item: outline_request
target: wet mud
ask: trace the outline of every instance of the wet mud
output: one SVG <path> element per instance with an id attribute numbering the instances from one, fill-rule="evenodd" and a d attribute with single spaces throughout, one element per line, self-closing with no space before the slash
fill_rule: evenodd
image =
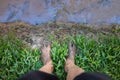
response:
<path id="1" fill-rule="evenodd" d="M 92 38 L 94 38 L 97 42 L 98 38 L 99 33 L 100 34 L 109 36 L 114 35 L 120 37 L 120 25 L 114 25 L 116 24 L 108 25 L 96 25 L 80 24 L 75 24 L 71 23 L 67 24 L 58 24 L 60 25 L 53 23 L 48 23 L 35 26 L 32 26 L 28 24 L 21 22 L 17 22 L 13 23 L 0 23 L 0 36 L 5 36 L 10 34 L 14 34 L 17 37 L 23 40 L 24 43 L 27 44 L 28 47 L 37 48 L 39 48 L 40 47 L 42 43 L 40 43 L 44 40 L 49 40 L 53 35 L 54 39 L 55 39 L 61 42 L 61 41 L 65 41 L 69 36 L 82 35 Z"/>

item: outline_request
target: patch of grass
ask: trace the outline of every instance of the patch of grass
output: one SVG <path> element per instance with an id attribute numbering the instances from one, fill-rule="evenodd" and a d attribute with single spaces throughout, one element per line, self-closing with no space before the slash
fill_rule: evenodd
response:
<path id="1" fill-rule="evenodd" d="M 52 45 L 51 50 L 54 67 L 54 74 L 56 74 L 61 80 L 65 80 L 66 76 L 66 74 L 64 70 L 65 59 L 67 55 L 68 47 L 68 43 L 69 39 L 73 39 L 73 40 L 77 47 L 77 54 L 75 60 L 76 65 L 77 65 L 87 71 L 91 71 L 91 72 L 95 71 L 96 72 L 100 72 L 108 74 L 110 76 L 115 80 L 119 80 L 120 78 L 119 74 L 120 72 L 120 39 L 119 37 L 111 36 L 100 36 L 98 40 L 99 41 L 96 41 L 93 39 L 88 38 L 84 36 L 76 35 L 78 36 L 72 37 L 64 41 L 60 42 L 52 37 L 51 36 Z M 33 50 L 26 48 L 25 47 L 20 40 L 14 37 L 9 36 L 7 37 L 0 37 L 0 75 L 3 79 L 1 80 L 13 80 L 23 74 L 31 70 L 39 69 L 39 68 L 43 66 L 43 65 L 39 58 L 40 58 L 40 51 L 38 50 Z"/>
<path id="2" fill-rule="evenodd" d="M 64 66 L 67 54 L 68 50 L 68 48 L 66 47 L 68 47 L 65 43 L 61 44 L 57 41 L 54 41 L 52 45 L 52 51 L 51 49 L 52 56 L 54 67 L 55 67 L 54 72 L 61 80 L 65 80 L 66 78 L 66 74 L 64 70 Z"/>
<path id="3" fill-rule="evenodd" d="M 5 80 L 13 80 L 20 76 L 21 75 L 31 70 L 37 69 L 41 67 L 42 65 L 42 64 L 39 60 L 40 54 L 38 50 L 32 50 L 25 48 L 21 41 L 22 40 L 17 39 L 15 36 L 11 35 L 5 37 L 2 37 L 4 36 L 0 37 L 0 79 Z"/>
<path id="4" fill-rule="evenodd" d="M 78 50 L 78 54 L 76 56 L 76 64 L 81 67 L 87 71 L 91 71 L 94 72 L 92 71 L 98 72 L 105 73 L 112 77 L 115 80 L 116 80 L 120 79 L 120 74 L 119 76 L 120 70 L 120 38 L 113 36 L 107 37 L 109 36 L 101 36 L 99 37 L 99 41 L 97 42 L 92 39 L 84 37 L 85 36 L 76 36 L 74 40 L 74 41 L 77 46 Z"/>

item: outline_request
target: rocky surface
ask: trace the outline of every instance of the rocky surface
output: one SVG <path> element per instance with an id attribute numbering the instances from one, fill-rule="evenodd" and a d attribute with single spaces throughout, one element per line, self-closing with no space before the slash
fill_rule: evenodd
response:
<path id="1" fill-rule="evenodd" d="M 43 23 L 49 22 L 64 23 L 72 22 L 79 23 L 99 24 L 104 24 L 115 23 L 120 24 L 120 0 L 0 0 L 0 22 L 7 22 L 20 21 L 27 22 L 31 24 L 36 25 Z"/>

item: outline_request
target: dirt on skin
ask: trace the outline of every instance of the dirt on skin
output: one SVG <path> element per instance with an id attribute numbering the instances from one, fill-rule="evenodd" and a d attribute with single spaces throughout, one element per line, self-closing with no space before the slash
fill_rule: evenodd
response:
<path id="1" fill-rule="evenodd" d="M 109 25 L 94 25 L 82 24 L 78 24 L 72 23 L 62 24 L 48 23 L 35 26 L 30 25 L 26 23 L 20 22 L 16 22 L 12 23 L 0 23 L 0 35 L 4 35 L 4 36 L 11 33 L 15 34 L 16 36 L 22 39 L 24 43 L 33 48 L 36 48 L 41 47 L 42 41 L 47 39 L 48 37 L 52 35 L 53 36 L 60 41 L 66 40 L 65 39 L 69 36 L 80 35 L 84 35 L 90 37 L 95 37 L 93 38 L 97 39 L 97 34 L 102 34 L 110 36 L 111 35 L 115 35 L 119 37 L 120 35 L 120 25 L 113 24 Z"/>

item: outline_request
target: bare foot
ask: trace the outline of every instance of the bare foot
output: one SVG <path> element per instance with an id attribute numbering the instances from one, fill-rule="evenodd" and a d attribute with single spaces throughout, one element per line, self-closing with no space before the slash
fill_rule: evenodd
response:
<path id="1" fill-rule="evenodd" d="M 70 40 L 69 45 L 68 55 L 65 65 L 65 71 L 67 72 L 69 68 L 70 67 L 76 64 L 74 64 L 74 59 L 76 52 L 76 48 L 75 44 L 71 41 Z"/>
<path id="2" fill-rule="evenodd" d="M 68 57 L 69 59 L 74 60 L 74 59 L 76 52 L 76 48 L 75 44 L 71 41 L 70 40 L 69 44 Z"/>
<path id="3" fill-rule="evenodd" d="M 74 64 L 74 60 L 76 52 L 76 47 L 73 43 L 73 42 L 70 41 L 69 44 L 69 50 L 67 59 L 65 63 L 65 71 L 67 72 L 67 76 L 66 80 L 74 80 L 75 77 L 84 72 L 84 70 L 83 69 L 78 67 L 78 66 Z"/>
<path id="4" fill-rule="evenodd" d="M 41 59 L 44 64 L 44 65 L 51 61 L 52 61 L 50 54 L 50 43 L 43 43 L 43 47 L 41 48 L 42 54 L 41 55 Z"/>

